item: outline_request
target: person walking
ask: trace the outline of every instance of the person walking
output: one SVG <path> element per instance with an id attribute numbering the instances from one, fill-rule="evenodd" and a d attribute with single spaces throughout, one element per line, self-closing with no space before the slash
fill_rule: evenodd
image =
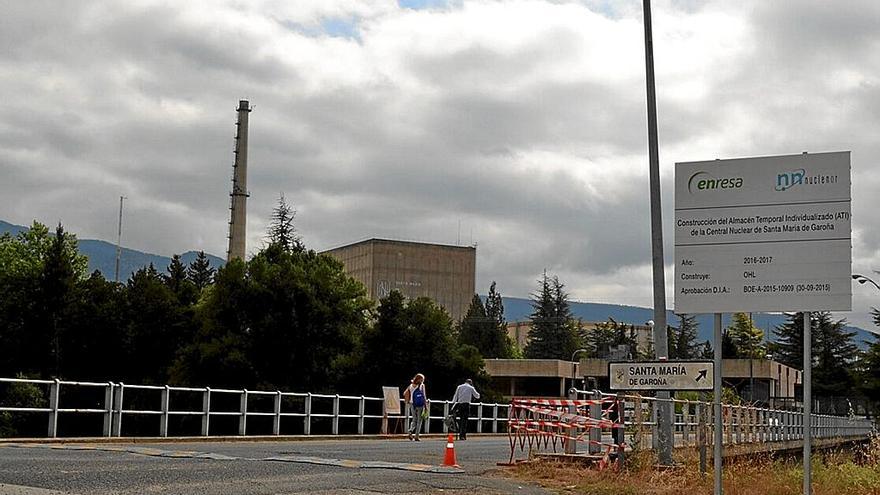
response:
<path id="1" fill-rule="evenodd" d="M 468 379 L 456 388 L 452 401 L 455 405 L 459 418 L 459 429 L 458 440 L 467 440 L 469 412 L 470 412 L 470 403 L 475 399 L 479 399 L 480 395 L 475 388 L 471 379 Z"/>
<path id="2" fill-rule="evenodd" d="M 428 404 L 425 385 L 425 378 L 423 374 L 417 373 L 404 393 L 404 398 L 407 404 L 411 418 L 410 424 L 408 429 L 410 441 L 420 441 L 419 437 L 423 422 L 425 418 Z"/>

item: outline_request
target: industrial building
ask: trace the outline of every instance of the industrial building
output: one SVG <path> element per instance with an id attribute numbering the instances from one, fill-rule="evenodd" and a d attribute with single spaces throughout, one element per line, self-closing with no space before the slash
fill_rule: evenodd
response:
<path id="1" fill-rule="evenodd" d="M 397 290 L 409 299 L 428 297 L 447 310 L 454 321 L 459 321 L 466 313 L 475 292 L 476 247 L 470 246 L 459 246 L 373 238 L 328 250 L 323 253 L 335 257 L 344 264 L 346 272 L 365 286 L 370 298 L 377 301 L 386 296 L 393 290 Z"/>
<path id="2" fill-rule="evenodd" d="M 522 396 L 551 396 L 564 397 L 572 382 L 579 388 L 597 388 L 608 391 L 608 360 L 584 358 L 577 362 L 548 359 L 485 359 L 485 370 L 492 380 L 493 386 L 507 397 Z M 771 360 L 759 359 L 723 359 L 722 372 L 724 386 L 734 389 L 736 393 L 752 402 L 775 407 L 789 406 L 799 401 L 799 394 L 803 376 L 802 371 Z"/>

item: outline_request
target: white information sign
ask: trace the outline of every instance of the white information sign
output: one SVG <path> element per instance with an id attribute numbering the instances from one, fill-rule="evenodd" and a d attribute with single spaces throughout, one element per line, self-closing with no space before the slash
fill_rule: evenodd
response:
<path id="1" fill-rule="evenodd" d="M 675 171 L 675 312 L 686 314 L 771 311 L 851 310 L 851 189 L 849 152 L 826 153 L 677 163 Z"/>
<path id="2" fill-rule="evenodd" d="M 609 363 L 609 375 L 610 389 L 615 390 L 712 390 L 714 385 L 713 373 L 714 367 L 712 362 L 680 361 L 658 361 L 654 362 L 616 362 Z"/>

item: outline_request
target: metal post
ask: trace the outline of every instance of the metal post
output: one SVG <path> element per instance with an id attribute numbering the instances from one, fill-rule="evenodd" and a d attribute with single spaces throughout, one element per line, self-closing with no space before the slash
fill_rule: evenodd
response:
<path id="1" fill-rule="evenodd" d="M 483 404 L 481 401 L 478 406 L 477 415 L 477 425 L 476 432 L 478 433 L 482 433 L 483 415 Z"/>
<path id="2" fill-rule="evenodd" d="M 273 435 L 280 435 L 281 412 L 282 400 L 283 396 L 281 391 L 276 391 L 274 399 L 274 406 Z"/>
<path id="3" fill-rule="evenodd" d="M 53 438 L 57 437 L 58 411 L 59 407 L 60 389 L 60 380 L 56 378 L 52 384 L 50 384 L 49 395 L 49 408 L 51 409 L 48 420 L 48 437 Z"/>
<path id="4" fill-rule="evenodd" d="M 498 419 L 498 405 L 496 402 L 493 406 L 493 416 L 492 429 L 492 433 L 497 433 Z"/>
<path id="5" fill-rule="evenodd" d="M 723 492 L 722 481 L 722 470 L 723 432 L 721 403 L 722 397 L 722 367 L 723 363 L 722 356 L 722 313 L 716 313 L 714 320 L 714 358 L 713 385 L 714 433 L 713 460 L 714 474 L 714 495 L 721 495 Z"/>
<path id="6" fill-rule="evenodd" d="M 359 412 L 358 423 L 357 427 L 359 436 L 364 434 L 365 410 L 365 397 L 362 395 L 359 400 L 359 406 L 358 410 Z"/>
<path id="7" fill-rule="evenodd" d="M 115 414 L 113 424 L 113 435 L 121 438 L 121 432 L 123 405 L 124 383 L 120 382 L 118 385 L 114 401 L 116 413 Z"/>
<path id="8" fill-rule="evenodd" d="M 304 435 L 310 435 L 311 413 L 312 397 L 312 393 L 307 393 L 304 403 Z"/>
<path id="9" fill-rule="evenodd" d="M 105 411 L 103 421 L 103 427 L 102 434 L 106 437 L 110 437 L 112 432 L 113 414 L 113 403 L 114 389 L 115 385 L 111 382 L 108 382 L 105 390 L 104 407 Z"/>
<path id="10" fill-rule="evenodd" d="M 575 454 L 577 451 L 577 443 L 575 439 L 575 432 L 574 428 L 567 428 L 567 438 L 564 439 L 565 449 L 565 454 Z M 571 402 L 577 399 L 577 391 L 573 386 L 568 392 L 568 398 Z M 573 415 L 576 414 L 576 407 L 573 405 L 568 405 L 568 413 Z"/>
<path id="11" fill-rule="evenodd" d="M 705 477 L 707 470 L 707 411 L 706 396 L 705 392 L 700 392 L 699 401 L 696 405 L 697 427 L 696 436 L 697 434 L 697 444 L 699 452 L 699 462 L 701 475 Z"/>
<path id="12" fill-rule="evenodd" d="M 592 427 L 590 430 L 589 437 L 588 452 L 591 454 L 595 454 L 601 452 L 601 447 L 599 444 L 601 441 L 602 432 L 601 427 Z M 594 402 L 589 406 L 590 416 L 596 423 L 601 420 L 602 411 L 601 404 L 601 392 L 598 390 L 594 390 L 592 397 Z"/>
<path id="13" fill-rule="evenodd" d="M 240 409 L 239 424 L 238 433 L 241 437 L 246 435 L 247 414 L 248 400 L 248 390 L 244 389 L 241 393 L 240 400 Z"/>
<path id="14" fill-rule="evenodd" d="M 650 202 L 651 220 L 654 320 L 654 341 L 656 358 L 660 360 L 668 359 L 663 241 L 658 139 L 653 52 L 652 25 L 650 0 L 643 0 L 645 46 L 648 135 L 649 153 Z M 672 446 L 671 403 L 665 400 L 670 398 L 669 391 L 659 391 L 656 396 L 659 400 L 657 417 L 658 427 L 658 462 L 662 465 L 673 465 Z"/>
<path id="15" fill-rule="evenodd" d="M 803 416 L 804 420 L 803 437 L 803 464 L 804 468 L 803 491 L 804 495 L 811 495 L 811 441 L 812 437 L 811 424 L 812 402 L 811 379 L 812 358 L 811 351 L 811 316 L 810 312 L 803 312 L 803 319 L 804 324 L 803 339 L 803 396 L 804 412 Z"/>
<path id="16" fill-rule="evenodd" d="M 338 394 L 333 397 L 332 409 L 331 433 L 338 436 L 339 430 L 339 425 L 340 403 L 340 398 Z"/>
<path id="17" fill-rule="evenodd" d="M 168 437 L 168 431 L 169 410 L 170 404 L 170 389 L 168 385 L 165 386 L 161 393 L 161 405 L 160 428 L 159 435 L 162 437 Z"/>
<path id="18" fill-rule="evenodd" d="M 201 420 L 201 436 L 209 436 L 210 418 L 210 413 L 211 391 L 210 387 L 206 387 L 203 393 L 202 415 Z"/>
<path id="19" fill-rule="evenodd" d="M 448 401 L 444 401 L 444 405 L 443 412 L 444 419 L 449 416 L 449 403 Z M 446 424 L 446 420 L 443 423 L 443 434 L 448 433 L 448 428 Z"/>

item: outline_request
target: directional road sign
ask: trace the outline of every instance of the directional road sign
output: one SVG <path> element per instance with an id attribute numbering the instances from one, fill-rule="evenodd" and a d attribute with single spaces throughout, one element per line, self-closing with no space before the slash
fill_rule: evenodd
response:
<path id="1" fill-rule="evenodd" d="M 652 361 L 650 362 L 615 362 L 609 363 L 609 372 L 610 388 L 614 390 L 712 390 L 714 385 L 713 372 L 714 367 L 712 361 Z"/>

